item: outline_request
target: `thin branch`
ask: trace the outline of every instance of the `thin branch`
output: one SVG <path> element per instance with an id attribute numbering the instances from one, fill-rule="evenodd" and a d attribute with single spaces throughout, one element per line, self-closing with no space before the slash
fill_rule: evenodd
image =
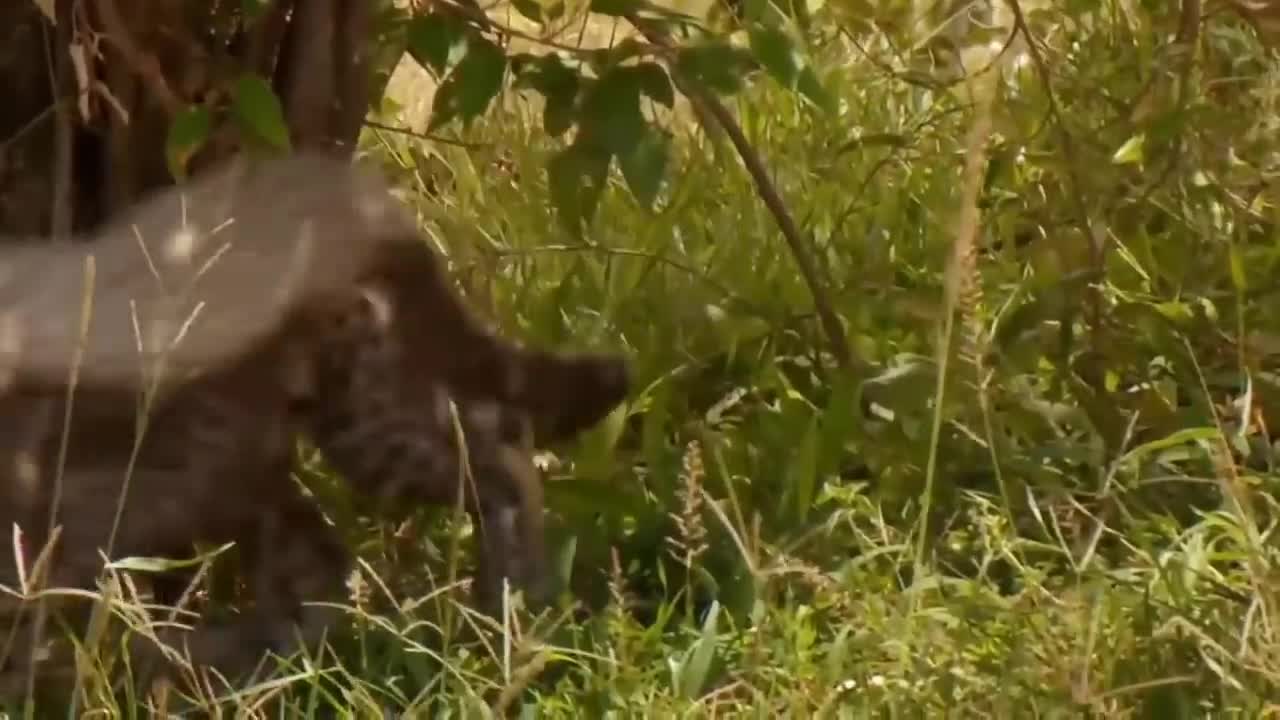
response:
<path id="1" fill-rule="evenodd" d="M 570 45 L 534 35 L 502 24 L 492 18 L 480 8 L 467 6 L 451 0 L 437 0 L 434 5 L 444 6 L 450 10 L 468 18 L 482 27 L 508 37 L 520 39 L 534 44 L 579 56 L 590 54 L 594 49 Z M 666 46 L 655 42 L 651 45 L 637 48 L 638 55 L 652 54 L 657 55 L 670 49 Z M 583 13 L 584 21 L 589 17 L 590 13 Z"/>
<path id="2" fill-rule="evenodd" d="M 756 185 L 757 193 L 773 215 L 801 274 L 813 298 L 815 309 L 828 340 L 830 348 L 842 370 L 851 370 L 855 364 L 846 334 L 825 287 L 820 282 L 817 267 L 808 247 L 778 190 L 771 180 L 763 162 L 728 109 L 712 94 L 674 74 L 673 79 L 678 89 L 690 100 L 701 122 L 706 125 L 710 119 L 727 134 Z M 665 34 L 633 13 L 626 16 L 629 22 L 652 43 L 668 51 L 673 49 Z"/>
<path id="3" fill-rule="evenodd" d="M 771 313 L 764 307 L 737 293 L 705 272 L 671 257 L 658 253 L 641 250 L 621 248 L 608 248 L 596 245 L 578 244 L 556 244 L 517 249 L 494 250 L 494 255 L 499 258 L 520 257 L 543 253 L 599 253 L 619 257 L 630 257 L 651 260 L 681 272 L 701 282 L 733 303 L 748 311 L 761 319 L 772 320 L 777 313 Z"/>
<path id="4" fill-rule="evenodd" d="M 140 77 L 150 93 L 171 117 L 182 110 L 184 103 L 168 84 L 159 61 L 154 56 L 143 51 L 136 43 L 119 12 L 114 0 L 97 0 L 99 15 L 105 30 L 104 36 L 113 44 L 131 70 Z"/>
<path id="5" fill-rule="evenodd" d="M 463 141 L 434 134 L 415 131 L 411 129 L 386 124 L 376 121 L 367 119 L 362 122 L 365 126 L 388 132 L 402 135 L 422 140 L 442 143 L 470 150 L 486 149 L 494 145 L 491 143 L 480 143 Z"/>

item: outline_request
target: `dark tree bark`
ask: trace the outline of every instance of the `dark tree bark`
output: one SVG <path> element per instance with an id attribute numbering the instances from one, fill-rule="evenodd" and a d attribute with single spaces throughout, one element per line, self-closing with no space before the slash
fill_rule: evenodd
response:
<path id="1" fill-rule="evenodd" d="M 11 236 L 58 236 L 69 230 L 84 233 L 149 191 L 175 182 L 166 163 L 165 138 L 174 115 L 200 103 L 214 111 L 215 125 L 210 141 L 187 165 L 193 175 L 239 151 L 246 141 L 227 113 L 232 85 L 244 73 L 256 73 L 270 82 L 284 108 L 293 146 L 352 151 L 370 101 L 373 86 L 370 48 L 374 0 L 272 0 L 254 18 L 245 16 L 242 0 L 56 0 L 58 23 L 51 22 L 31 0 L 0 2 L 0 85 L 6 92 L 0 107 L 0 234 Z"/>
<path id="2" fill-rule="evenodd" d="M 29 2 L 0 3 L 0 88 L 4 88 L 5 101 L 0 103 L 0 230 L 7 234 L 47 234 L 51 231 L 50 214 L 52 201 L 54 126 L 52 89 L 46 59 L 46 49 L 54 41 L 51 30 L 34 4 Z"/>

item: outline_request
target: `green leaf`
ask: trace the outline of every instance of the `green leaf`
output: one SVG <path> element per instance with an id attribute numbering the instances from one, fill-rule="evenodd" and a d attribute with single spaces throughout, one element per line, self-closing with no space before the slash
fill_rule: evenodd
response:
<path id="1" fill-rule="evenodd" d="M 756 26 L 749 31 L 750 44 L 755 57 L 776 80 L 785 87 L 793 88 L 804 65 L 803 58 L 788 35 L 781 28 Z"/>
<path id="2" fill-rule="evenodd" d="M 665 130 L 647 129 L 629 152 L 619 154 L 618 158 L 621 171 L 633 195 L 640 204 L 647 209 L 652 209 L 661 186 L 668 160 L 671 137 Z"/>
<path id="3" fill-rule="evenodd" d="M 425 68 L 435 73 L 437 77 L 443 75 L 447 69 L 464 56 L 468 46 L 468 40 L 474 31 L 455 16 L 435 12 L 412 19 L 407 32 L 407 49 L 411 56 Z"/>
<path id="4" fill-rule="evenodd" d="M 751 46 L 756 58 L 779 83 L 790 90 L 799 92 L 820 108 L 830 110 L 834 105 L 832 98 L 821 85 L 816 74 L 788 34 L 778 27 L 766 27 L 756 26 L 749 33 Z"/>
<path id="5" fill-rule="evenodd" d="M 674 90 L 671 80 L 666 71 L 661 65 L 651 62 L 637 64 L 633 69 L 642 92 L 653 100 L 669 108 L 674 105 Z"/>
<path id="6" fill-rule="evenodd" d="M 288 151 L 291 146 L 289 132 L 281 103 L 269 84 L 262 78 L 256 75 L 247 74 L 242 76 L 236 81 L 233 91 L 233 113 L 242 129 L 278 149 Z"/>
<path id="7" fill-rule="evenodd" d="M 812 67 L 805 67 L 801 72 L 797 82 L 797 90 L 819 108 L 828 112 L 834 112 L 836 108 L 836 103 L 832 95 L 828 93 Z"/>
<path id="8" fill-rule="evenodd" d="M 543 11 L 541 5 L 535 0 L 512 0 L 512 5 L 519 14 L 532 21 L 542 24 L 544 21 Z"/>
<path id="9" fill-rule="evenodd" d="M 563 134 L 573 125 L 577 108 L 576 103 L 581 81 L 578 73 L 566 65 L 558 55 L 547 55 L 534 60 L 520 74 L 516 82 L 516 87 L 530 87 L 543 94 L 545 100 L 543 114 L 544 130 L 553 137 Z"/>
<path id="10" fill-rule="evenodd" d="M 1142 459 L 1155 452 L 1184 444 L 1196 442 L 1208 442 L 1216 440 L 1220 437 L 1219 429 L 1211 426 L 1186 428 L 1176 431 L 1165 437 L 1136 446 L 1119 458 L 1118 464 L 1131 462 Z"/>
<path id="11" fill-rule="evenodd" d="M 247 21 L 252 22 L 259 18 L 269 3 L 265 0 L 241 0 L 241 9 Z"/>
<path id="12" fill-rule="evenodd" d="M 579 123 L 584 135 L 582 142 L 597 144 L 617 155 L 630 154 L 640 142 L 647 128 L 647 124 L 640 107 L 641 84 L 640 75 L 631 67 L 616 67 L 599 78 L 586 92 L 579 115 Z"/>
<path id="13" fill-rule="evenodd" d="M 552 137 L 557 137 L 563 134 L 573 126 L 576 108 L 573 97 L 551 99 L 549 96 L 544 106 L 543 119 L 544 130 Z"/>
<path id="14" fill-rule="evenodd" d="M 576 238 L 581 238 L 584 225 L 589 225 L 594 215 L 600 195 L 604 189 L 612 156 L 606 151 L 581 144 L 574 144 L 554 156 L 548 164 L 548 176 L 551 198 L 561 224 Z"/>
<path id="15" fill-rule="evenodd" d="M 611 471 L 616 461 L 615 449 L 630 414 L 630 406 L 623 402 L 608 415 L 595 427 L 582 435 L 581 448 L 575 468 L 578 477 L 594 480 L 604 480 Z"/>
<path id="16" fill-rule="evenodd" d="M 788 478 L 786 494 L 790 496 L 790 508 L 792 521 L 798 524 L 804 523 L 812 506 L 817 482 L 820 432 L 816 417 L 811 417 L 800 442 L 798 453 L 788 465 Z"/>
<path id="17" fill-rule="evenodd" d="M 186 176 L 186 166 L 191 157 L 202 147 L 209 137 L 212 122 L 210 113 L 205 106 L 193 106 L 179 113 L 171 123 L 166 140 L 165 153 L 169 171 L 176 180 L 183 180 Z"/>
<path id="18" fill-rule="evenodd" d="M 709 609 L 698 639 L 690 650 L 681 664 L 678 679 L 678 694 L 685 699 L 693 699 L 701 696 L 708 681 L 711 663 L 714 658 L 717 642 L 717 621 L 720 610 L 719 601 L 713 601 Z"/>
<path id="19" fill-rule="evenodd" d="M 476 36 L 468 44 L 466 53 L 445 79 L 437 91 L 433 105 L 429 131 L 436 130 L 456 117 L 460 117 L 465 125 L 485 111 L 490 103 L 501 89 L 507 63 L 505 54 L 500 47 L 488 39 Z"/>
<path id="20" fill-rule="evenodd" d="M 680 76 L 718 92 L 725 94 L 735 93 L 743 87 L 745 73 L 756 64 L 750 53 L 743 49 L 734 47 L 723 41 L 716 41 L 707 44 L 690 46 L 678 50 L 675 67 Z"/>

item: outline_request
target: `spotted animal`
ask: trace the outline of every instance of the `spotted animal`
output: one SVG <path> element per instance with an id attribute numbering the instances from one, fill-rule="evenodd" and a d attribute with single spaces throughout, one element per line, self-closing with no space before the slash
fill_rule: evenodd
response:
<path id="1" fill-rule="evenodd" d="M 13 585 L 55 524 L 61 527 L 47 584 L 91 588 L 101 571 L 100 550 L 110 556 L 180 554 L 194 543 L 240 542 L 253 558 L 254 610 L 231 626 L 204 629 L 185 638 L 197 663 L 235 670 L 265 649 L 287 650 L 299 636 L 308 644 L 333 623 L 332 611 L 302 601 L 328 599 L 341 590 L 347 555 L 312 502 L 300 495 L 288 476 L 294 441 L 307 432 L 355 486 L 370 497 L 432 502 L 454 498 L 462 455 L 441 410 L 452 397 L 461 409 L 475 485 L 466 495 L 469 511 L 482 522 L 482 596 L 503 577 L 532 578 L 540 571 L 541 487 L 522 443 L 564 440 L 599 420 L 621 402 L 629 386 L 624 362 L 612 355 L 554 353 L 520 346 L 497 336 L 468 313 L 405 213 L 375 177 L 333 158 L 311 155 L 222 171 L 190 186 L 166 191 L 86 243 L 43 250 L 20 246 L 0 268 L 0 365 L 9 380 L 0 401 L 0 520 L 25 532 L 24 552 L 0 562 L 0 584 Z M 44 271 L 51 280 L 39 286 L 29 282 L 31 271 Z M 260 200 L 274 193 L 284 195 L 269 211 Z M 87 324 L 68 310 L 95 309 Z M 121 338 L 126 318 L 134 343 Z"/>

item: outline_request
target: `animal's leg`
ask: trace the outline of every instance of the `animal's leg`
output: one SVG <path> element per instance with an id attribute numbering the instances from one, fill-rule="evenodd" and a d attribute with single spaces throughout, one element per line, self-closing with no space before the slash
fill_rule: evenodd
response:
<path id="1" fill-rule="evenodd" d="M 158 639 L 178 651 L 195 668 L 211 668 L 236 683 L 254 670 L 268 651 L 285 658 L 300 650 L 313 650 L 342 613 L 338 608 L 308 605 L 313 601 L 340 603 L 349 562 L 347 551 L 325 522 L 318 509 L 285 478 L 281 484 L 289 489 L 273 499 L 273 506 L 264 510 L 241 546 L 241 566 L 247 569 L 252 606 L 238 621 L 205 624 L 190 631 L 165 631 Z M 159 648 L 134 647 L 135 651 L 154 664 Z"/>

